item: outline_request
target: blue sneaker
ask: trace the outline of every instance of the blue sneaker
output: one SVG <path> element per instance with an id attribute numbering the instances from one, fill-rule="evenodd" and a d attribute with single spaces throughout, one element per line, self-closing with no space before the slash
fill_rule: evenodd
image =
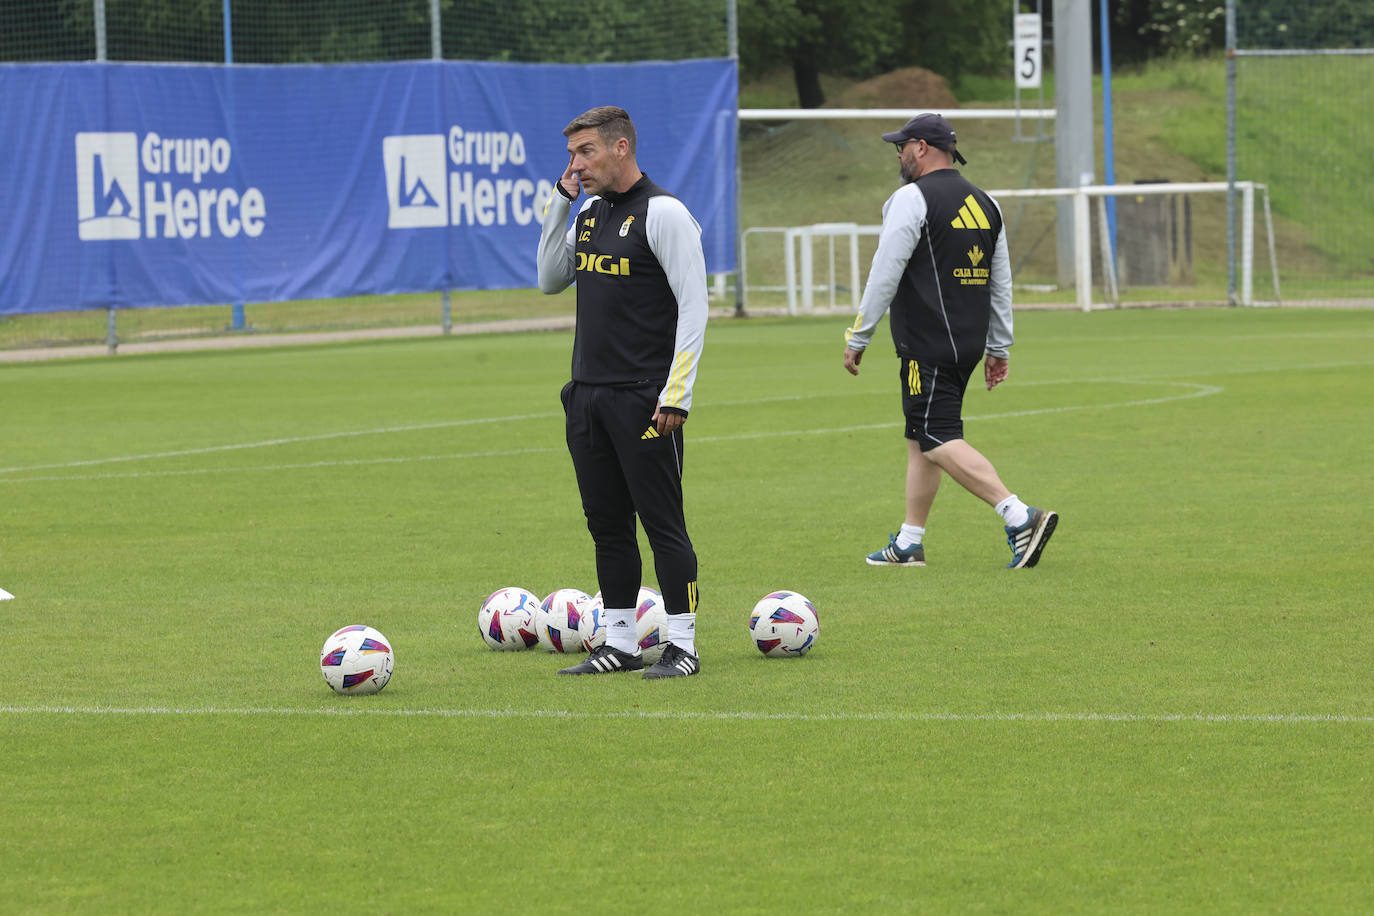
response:
<path id="1" fill-rule="evenodd" d="M 1026 522 L 1018 527 L 1004 526 L 1013 556 L 1006 568 L 1030 568 L 1036 565 L 1044 548 L 1056 528 L 1058 516 L 1055 512 L 1034 507 L 1029 507 L 1029 515 Z"/>
<path id="2" fill-rule="evenodd" d="M 891 565 L 916 566 L 925 566 L 923 545 L 918 543 L 904 550 L 896 548 L 896 535 L 892 535 L 888 546 L 867 556 L 865 561 L 870 565 L 878 566 Z"/>

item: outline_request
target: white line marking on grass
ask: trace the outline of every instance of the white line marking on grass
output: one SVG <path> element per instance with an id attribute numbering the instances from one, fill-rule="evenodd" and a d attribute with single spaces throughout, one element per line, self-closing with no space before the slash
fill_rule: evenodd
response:
<path id="1" fill-rule="evenodd" d="M 1287 372 L 1356 368 L 1366 368 L 1374 366 L 1374 362 L 1366 360 L 1285 366 L 1281 365 L 1258 366 L 1241 368 L 1211 369 L 1199 372 L 1182 373 L 1183 377 L 1194 378 L 1201 377 L 1208 378 L 1227 375 L 1280 374 Z M 1143 378 L 1176 378 L 1180 376 L 1140 377 Z"/>
<path id="2" fill-rule="evenodd" d="M 1149 384 L 1185 387 L 1196 389 L 1185 394 L 1163 397 L 1093 405 L 1073 405 L 989 414 L 966 416 L 965 421 L 1003 419 L 1087 410 L 1100 410 L 1151 405 L 1214 395 L 1225 391 L 1223 387 L 1196 383 L 1153 381 Z M 869 430 L 899 428 L 904 425 L 900 421 L 839 427 L 782 431 L 770 431 L 722 436 L 693 437 L 692 442 L 718 442 L 777 437 L 842 433 Z M 1119 382 L 1124 380 L 1098 379 L 1044 382 L 1035 384 L 1065 384 Z"/>
<path id="3" fill-rule="evenodd" d="M 1374 725 L 1374 716 L 1334 714 L 1192 713 L 959 713 L 955 712 L 793 713 L 764 713 L 752 711 L 631 711 L 598 712 L 540 709 L 365 708 L 353 705 L 346 707 L 297 708 L 267 707 L 115 707 L 93 706 L 0 706 L 0 715 L 145 716 L 212 716 L 235 717 L 277 716 L 369 716 L 442 718 L 547 719 L 648 719 L 666 720 L 844 722 L 895 722 L 1092 723 L 1312 724 L 1316 723 Z"/>
<path id="4" fill-rule="evenodd" d="M 340 459 L 288 464 L 136 472 L 80 475 L 55 475 L 18 478 L 0 478 L 0 484 L 14 484 L 31 482 L 78 481 L 174 477 L 257 471 L 277 471 L 408 463 L 417 462 L 515 456 L 541 453 L 562 452 L 566 449 L 562 446 L 473 452 L 420 456 L 390 457 L 366 459 Z"/>
<path id="5" fill-rule="evenodd" d="M 260 448 L 314 441 L 351 437 L 428 430 L 478 424 L 496 423 L 550 418 L 559 414 L 545 413 L 468 419 L 422 424 L 337 432 L 222 445 L 199 448 L 48 464 L 0 468 L 0 473 L 88 466 L 104 464 L 196 455 L 218 452 Z"/>
<path id="6" fill-rule="evenodd" d="M 353 430 L 161 452 L 54 463 L 0 468 L 0 474 L 40 470 L 50 470 L 280 446 L 312 441 L 460 427 L 464 426 L 559 417 L 561 413 L 550 412 L 497 417 L 469 418 L 431 423 Z M 1209 370 L 1203 373 L 1189 373 L 1189 377 L 1265 373 L 1374 366 L 1367 360 L 1281 367 L 1269 366 L 1250 369 Z M 813 394 L 799 394 L 708 402 L 711 407 L 748 405 L 853 396 L 855 392 L 826 392 Z M 1089 383 L 1144 384 L 1151 383 L 1185 385 L 1191 383 L 1166 381 L 1167 377 L 1142 376 L 1136 378 L 1017 381 L 1018 387 Z M 1062 411 L 1145 405 L 1185 399 L 1179 397 L 1136 401 L 1102 405 L 1085 405 L 972 417 L 964 419 L 995 419 Z M 433 460 L 444 457 L 479 457 L 509 454 L 504 451 L 457 456 L 429 456 L 410 460 Z M 101 479 L 106 476 L 151 476 L 147 475 L 101 475 L 101 477 L 39 477 L 26 480 Z M 259 470 L 287 469 L 324 466 L 318 463 L 281 465 Z M 875 424 L 867 426 L 828 430 L 835 432 L 882 428 L 900 424 Z M 1199 392 L 1185 397 L 1199 397 L 1220 392 L 1222 387 Z M 231 468 L 205 471 L 168 472 L 180 474 L 212 473 Z M 723 441 L 720 437 L 693 441 Z M 827 430 L 807 430 L 809 434 Z"/>
<path id="7" fill-rule="evenodd" d="M 81 467 L 174 457 L 181 457 L 221 452 L 262 448 L 333 439 L 452 428 L 470 425 L 510 422 L 561 417 L 561 412 L 547 412 L 496 417 L 470 418 L 421 424 L 371 428 L 293 437 L 284 437 L 252 442 L 234 443 L 207 447 L 55 463 L 0 468 L 0 473 Z M 711 406 L 724 406 L 802 400 L 812 396 L 806 395 L 785 395 L 773 397 L 715 402 Z M 313 467 L 314 463 L 278 467 Z M 33 478 L 38 479 L 83 479 L 79 478 Z M 506 452 L 482 453 L 500 456 Z"/>
<path id="8" fill-rule="evenodd" d="M 516 449 L 481 451 L 419 456 L 388 457 L 365 459 L 339 459 L 287 464 L 80 475 L 53 475 L 18 478 L 0 478 L 0 484 L 40 482 L 151 478 L 231 473 L 293 470 L 516 456 L 564 451 L 562 445 Z M 1151 380 L 1148 384 L 1192 389 L 1183 394 L 1102 404 L 1071 405 L 970 416 L 964 418 L 971 421 L 1004 419 L 1089 410 L 1103 410 L 1152 405 L 1215 395 L 1224 391 L 1224 387 L 1187 382 Z M 902 423 L 889 421 L 871 424 L 693 437 L 692 443 L 709 443 L 834 434 L 871 430 L 901 428 Z M 1123 384 L 1146 384 L 1137 380 L 1107 379 L 1082 379 L 1034 383 L 1043 385 L 1118 383 Z M 220 447 L 218 449 L 259 447 L 266 444 L 306 440 L 275 440 L 275 443 L 259 443 Z M 368 430 L 305 438 L 312 439 L 366 434 Z M 491 418 L 483 422 L 534 418 L 541 415 L 524 415 L 519 417 Z M 33 469 L 63 467 L 59 464 L 33 467 Z M 75 464 L 98 464 L 102 461 L 94 460 Z M 177 452 L 164 455 L 183 455 L 197 452 Z M 25 468 L 7 468 L 0 471 L 29 470 Z M 398 427 L 394 430 L 417 429 L 423 427 Z"/>

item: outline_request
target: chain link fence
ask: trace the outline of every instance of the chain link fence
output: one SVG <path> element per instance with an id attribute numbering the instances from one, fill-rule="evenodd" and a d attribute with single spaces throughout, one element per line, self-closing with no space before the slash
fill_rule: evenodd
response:
<path id="1" fill-rule="evenodd" d="M 277 64 L 412 60 L 434 58 L 536 62 L 615 62 L 723 57 L 728 54 L 727 7 L 723 0 L 595 0 L 574 6 L 531 0 L 309 0 L 289 3 L 271 0 L 15 0 L 0 5 L 0 62 L 81 60 L 210 62 Z"/>
<path id="2" fill-rule="evenodd" d="M 726 56 L 730 50 L 727 0 L 592 0 L 576 7 L 533 0 L 307 0 L 14 0 L 0 5 L 0 62 L 111 60 L 259 64 L 287 64 L 443 58 L 527 62 L 601 62 Z M 1228 53 L 1226 168 L 1231 179 L 1266 185 L 1272 205 L 1277 271 L 1269 271 L 1264 197 L 1256 195 L 1254 293 L 1256 300 L 1326 304 L 1374 300 L 1374 118 L 1374 5 L 1365 0 L 1226 0 Z M 119 338 L 124 341 L 248 330 L 258 332 L 441 324 L 443 293 L 248 304 L 239 316 L 225 306 L 119 310 Z M 747 131 L 742 149 L 747 225 L 793 225 L 802 219 L 786 211 L 800 183 L 785 161 L 792 140 L 805 166 L 835 147 L 842 177 L 891 169 L 881 159 L 864 168 L 851 161 L 858 149 L 879 157 L 885 150 L 871 141 L 872 124 L 851 137 L 849 126 L 799 125 Z M 1050 160 L 1032 144 L 1009 143 L 1003 129 L 970 125 L 960 135 L 981 150 L 975 179 L 993 187 L 1048 186 Z M 0 318 L 0 348 L 104 341 L 109 334 L 104 311 Z M 453 294 L 453 324 L 570 313 L 571 300 L 522 289 Z M 1191 215 L 1199 272 L 1219 269 L 1223 239 L 1233 302 L 1240 254 L 1240 194 L 1210 222 L 1211 202 L 1198 200 Z M 1053 281 L 1043 262 L 1053 248 L 1034 204 L 1013 205 L 1017 232 L 1018 279 Z M 781 269 L 780 243 L 769 235 L 745 239 L 752 267 Z M 876 222 L 874 207 L 854 208 L 851 189 L 835 188 L 838 198 L 826 218 Z M 881 188 L 861 199 L 881 200 Z M 929 90 L 912 95 L 929 104 Z"/>
<path id="3" fill-rule="evenodd" d="M 1257 268 L 1256 297 L 1289 303 L 1349 304 L 1374 302 L 1374 119 L 1374 5 L 1362 0 L 1228 0 L 1228 174 L 1234 179 L 1264 183 L 1269 187 L 1276 230 L 1278 288 L 1270 292 L 1257 280 L 1270 274 Z M 1232 209 L 1232 236 L 1244 214 Z M 1231 243 L 1228 258 L 1234 268 L 1236 249 Z"/>

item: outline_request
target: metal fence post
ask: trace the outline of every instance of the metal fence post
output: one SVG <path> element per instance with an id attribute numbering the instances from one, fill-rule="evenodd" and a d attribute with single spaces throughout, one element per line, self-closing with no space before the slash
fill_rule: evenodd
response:
<path id="1" fill-rule="evenodd" d="M 106 13 L 104 0 L 93 0 L 93 10 L 96 50 L 96 61 L 107 61 Z"/>
<path id="2" fill-rule="evenodd" d="M 439 0 L 430 0 L 431 42 L 432 59 L 441 61 L 443 57 L 442 48 L 442 24 Z"/>
<path id="3" fill-rule="evenodd" d="M 1226 220 L 1227 293 L 1228 304 L 1233 305 L 1237 303 L 1236 241 L 1235 236 L 1236 208 L 1236 178 L 1237 174 L 1236 151 L 1236 17 L 1235 0 L 1227 0 L 1225 9 L 1226 57 L 1226 164 L 1227 171 Z"/>
<path id="4" fill-rule="evenodd" d="M 442 61 L 443 57 L 442 38 L 442 24 L 440 0 L 430 0 L 431 50 L 432 59 L 436 61 Z M 449 336 L 452 332 L 451 293 L 450 289 L 444 288 L 441 295 L 441 326 L 442 334 Z M 447 242 L 448 235 L 446 230 L 445 237 Z M 447 259 L 447 245 L 445 255 Z"/>
<path id="5" fill-rule="evenodd" d="M 1072 217 L 1073 249 L 1075 264 L 1075 280 L 1078 305 L 1084 311 L 1090 311 L 1092 307 L 1091 262 L 1091 237 L 1090 208 L 1087 194 L 1081 186 L 1072 197 Z"/>
<path id="6" fill-rule="evenodd" d="M 737 257 L 735 281 L 736 306 L 735 317 L 746 317 L 746 290 L 743 263 L 744 231 L 742 223 L 742 155 L 740 121 L 737 112 L 734 125 L 735 135 L 735 226 Z M 738 81 L 739 52 L 738 45 L 738 0 L 727 0 L 726 8 L 727 20 L 727 56 L 736 63 Z M 738 113 L 738 91 L 736 106 Z"/>
<path id="7" fill-rule="evenodd" d="M 231 0 L 223 0 L 223 26 L 224 60 L 226 67 L 233 65 L 233 40 L 232 31 Z M 232 303 L 230 329 L 234 331 L 242 331 L 246 329 L 245 304 L 241 298 Z M 240 284 L 240 294 L 242 289 Z"/>
<path id="8" fill-rule="evenodd" d="M 95 35 L 95 46 L 96 60 L 102 62 L 107 61 L 106 13 L 104 0 L 93 0 L 93 12 Z M 114 306 L 109 306 L 107 313 L 106 345 L 108 355 L 114 355 L 117 348 L 117 313 Z"/>

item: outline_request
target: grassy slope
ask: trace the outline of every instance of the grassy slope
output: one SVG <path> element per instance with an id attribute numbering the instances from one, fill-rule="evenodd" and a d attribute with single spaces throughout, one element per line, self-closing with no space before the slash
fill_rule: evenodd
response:
<path id="1" fill-rule="evenodd" d="M 901 454 L 889 357 L 852 380 L 838 368 L 842 320 L 712 324 L 687 448 L 688 511 L 702 562 L 704 676 L 678 684 L 557 679 L 555 656 L 489 653 L 473 630 L 477 604 L 498 585 L 591 587 L 591 555 L 562 442 L 555 393 L 565 374 L 568 334 L 527 335 L 0 367 L 6 395 L 0 583 L 20 597 L 3 605 L 14 672 L 0 710 L 0 859 L 0 896 L 16 911 L 256 912 L 338 906 L 386 911 L 573 912 L 599 891 L 640 901 L 684 898 L 721 912 L 946 911 L 1362 911 L 1374 906 L 1367 878 L 1374 632 L 1365 613 L 1370 543 L 1360 500 L 1373 427 L 1374 377 L 1357 344 L 1374 336 L 1367 313 L 1202 310 L 1021 315 L 1013 381 L 993 392 L 969 392 L 970 435 L 1021 493 L 1060 509 L 1065 522 L 1038 570 L 1012 577 L 991 511 L 950 485 L 936 502 L 926 570 L 871 570 L 855 558 L 884 539 L 900 512 Z M 349 703 L 329 695 L 315 673 L 314 650 L 338 624 L 377 624 L 398 647 L 397 676 L 380 697 Z M 822 610 L 822 641 L 808 658 L 771 663 L 749 647 L 744 622 L 753 600 L 777 586 L 802 589 Z M 1344 715 L 1346 721 L 1040 719 L 1081 714 Z M 16 712 L 62 707 L 186 708 L 185 715 Z M 207 707 L 279 712 L 205 715 Z M 168 457 L 72 464 L 169 451 Z M 253 448 L 198 450 L 331 435 Z"/>
<path id="2" fill-rule="evenodd" d="M 1319 60 L 1243 61 L 1240 74 L 1239 177 L 1271 185 L 1282 282 L 1292 295 L 1368 296 L 1374 277 L 1374 221 L 1364 193 L 1374 182 L 1369 126 L 1362 117 L 1370 91 L 1369 60 L 1324 58 Z M 880 205 L 896 184 L 894 156 L 874 136 L 887 126 L 880 123 L 833 123 L 791 126 L 773 137 L 745 141 L 744 211 L 747 225 L 788 225 L 814 221 L 878 222 Z M 1117 73 L 1113 81 L 1115 180 L 1223 181 L 1226 177 L 1225 69 L 1222 60 L 1166 60 Z M 1003 122 L 960 121 L 960 145 L 972 162 L 963 172 L 985 188 L 1053 187 L 1056 183 L 1053 144 L 1012 142 L 1015 127 Z M 1150 289 L 1127 294 L 1128 298 L 1225 298 L 1225 203 L 1222 195 L 1194 195 L 1191 200 L 1196 288 Z M 1055 272 L 1051 205 L 1006 201 L 1018 282 L 1052 283 Z M 1011 107 L 1013 95 L 1009 80 L 969 77 L 955 90 L 965 107 Z M 742 106 L 781 107 L 796 104 L 791 88 L 776 76 L 741 90 Z M 1262 209 L 1256 213 L 1256 289 L 1261 297 L 1270 294 Z M 1100 79 L 1094 79 L 1094 97 L 1098 125 L 1096 147 L 1099 164 L 1103 153 Z M 1053 107 L 1053 81 L 1045 87 L 1045 104 Z M 920 105 L 920 100 L 892 99 L 891 106 Z M 1022 105 L 1036 106 L 1039 97 L 1025 96 Z M 836 82 L 831 95 L 844 91 L 845 83 Z"/>

